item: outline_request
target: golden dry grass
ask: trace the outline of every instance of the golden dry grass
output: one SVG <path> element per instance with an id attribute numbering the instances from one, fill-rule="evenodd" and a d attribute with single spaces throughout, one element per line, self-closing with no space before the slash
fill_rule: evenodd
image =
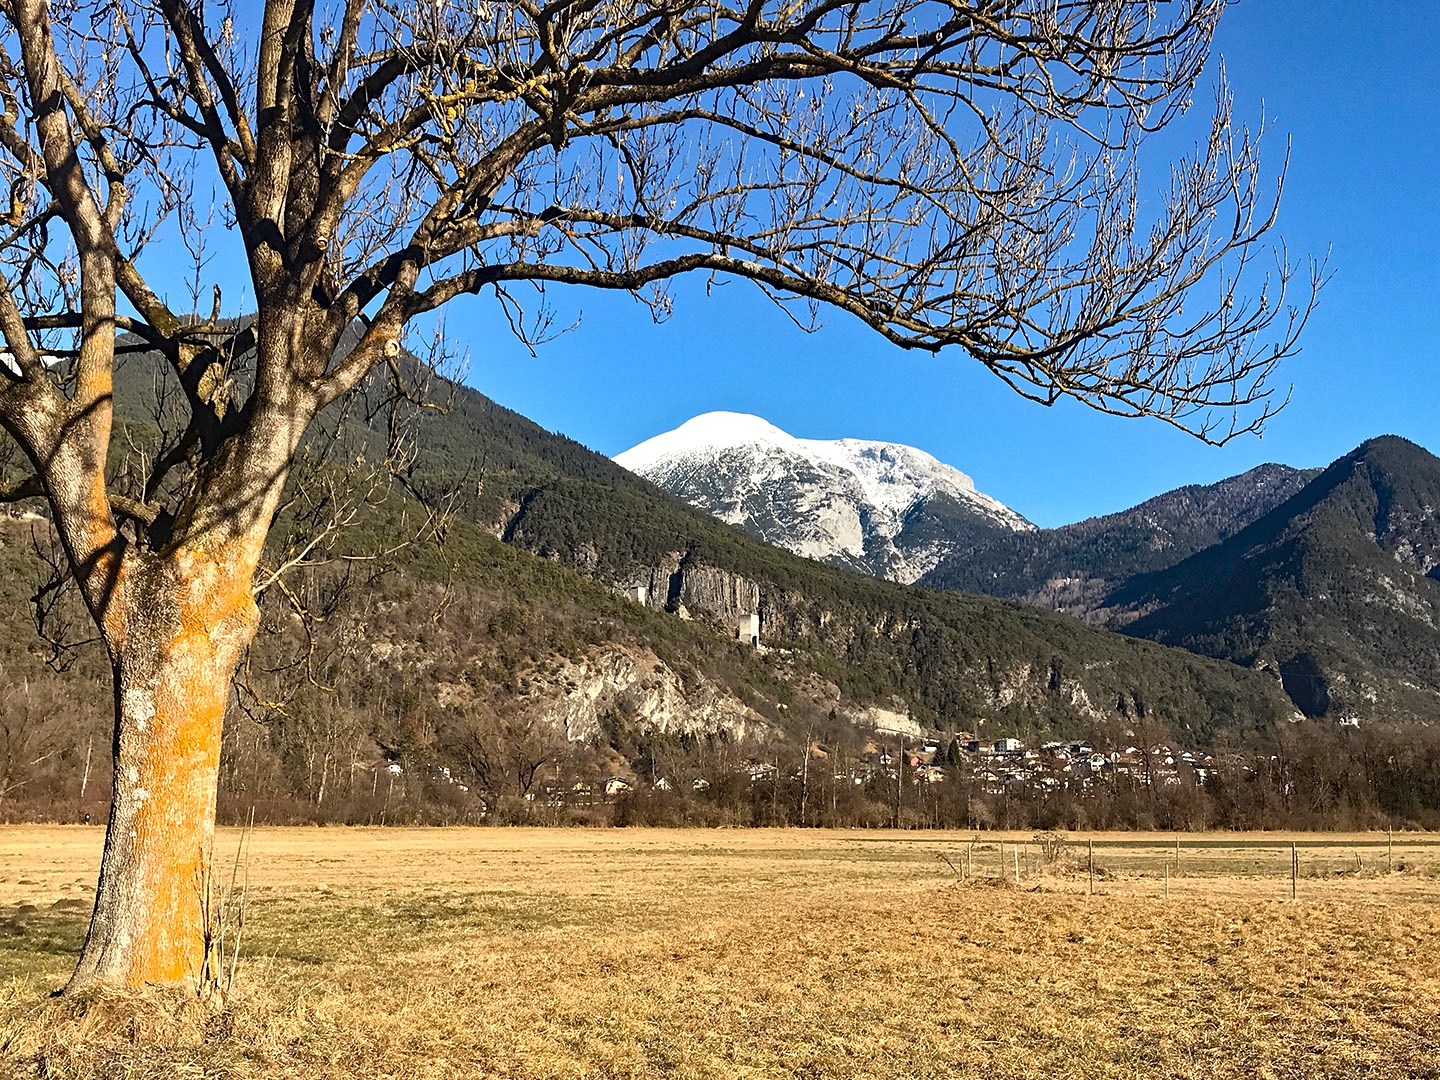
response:
<path id="1" fill-rule="evenodd" d="M 381 1077 L 1440 1077 L 1440 846 L 1427 837 L 1396 838 L 1397 873 L 1383 873 L 1384 837 L 1303 837 L 1300 903 L 1288 903 L 1289 836 L 1186 837 L 1170 901 L 1162 898 L 1167 836 L 1096 836 L 1101 894 L 1087 897 L 1084 870 L 1033 873 L 1021 887 L 1000 883 L 995 833 L 983 837 L 972 857 L 991 876 L 957 884 L 938 852 L 962 866 L 969 836 L 843 832 L 259 829 L 248 860 L 250 921 L 236 999 L 208 1023 L 202 1045 L 158 1050 L 96 1040 L 8 1059 L 17 1075 L 88 1076 Z M 0 913 L 35 906 L 0 943 L 0 1040 L 65 978 L 86 912 L 49 905 L 86 895 L 99 853 L 99 830 L 0 828 Z M 223 832 L 218 848 L 229 858 L 238 836 Z"/>

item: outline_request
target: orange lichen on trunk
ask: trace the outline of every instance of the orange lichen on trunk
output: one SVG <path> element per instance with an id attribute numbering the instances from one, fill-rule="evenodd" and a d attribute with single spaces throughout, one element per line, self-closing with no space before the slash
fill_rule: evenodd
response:
<path id="1" fill-rule="evenodd" d="M 210 853 L 223 719 L 234 669 L 259 620 L 251 584 L 259 544 L 249 541 L 233 541 L 213 548 L 183 547 L 163 556 L 127 555 L 120 581 L 125 638 L 115 666 L 117 723 L 115 791 L 95 911 L 82 957 L 69 987 L 195 983 L 204 961 Z"/>

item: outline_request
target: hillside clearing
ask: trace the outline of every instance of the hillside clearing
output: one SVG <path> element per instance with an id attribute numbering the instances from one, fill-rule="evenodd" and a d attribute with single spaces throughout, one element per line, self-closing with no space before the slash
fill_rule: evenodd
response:
<path id="1" fill-rule="evenodd" d="M 249 840 L 246 947 L 231 1008 L 210 1022 L 203 1045 L 163 1051 L 123 1046 L 50 1047 L 40 1065 L 46 1076 L 565 1077 L 825 1077 L 1440 1076 L 1434 1045 L 1440 1036 L 1440 841 L 1428 835 L 1396 835 L 1388 874 L 1384 834 L 1184 836 L 1169 901 L 1162 889 L 1175 838 L 1157 834 L 1096 835 L 1097 895 L 1088 897 L 1086 836 L 1065 836 L 1066 860 L 1044 871 L 1029 835 L 790 831 L 258 829 Z M 67 974 L 84 928 L 101 838 L 98 828 L 0 828 L 0 1042 Z M 1300 850 L 1299 903 L 1288 903 L 1290 842 Z M 223 829 L 216 848 L 228 863 L 240 833 Z M 16 1076 L 37 1075 L 35 1057 L 5 1061 Z M 972 862 L 976 878 L 958 883 L 940 853 L 964 872 Z M 1024 882 L 1012 884 L 1017 840 Z"/>

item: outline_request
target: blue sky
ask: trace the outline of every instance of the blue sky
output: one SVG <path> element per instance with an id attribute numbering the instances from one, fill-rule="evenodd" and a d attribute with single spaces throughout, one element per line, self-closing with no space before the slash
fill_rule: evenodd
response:
<path id="1" fill-rule="evenodd" d="M 494 399 L 609 455 L 703 412 L 718 409 L 754 412 L 800 437 L 861 437 L 910 443 L 970 473 L 980 487 L 1044 526 L 1123 508 L 1172 487 L 1229 476 L 1265 461 L 1322 466 L 1377 433 L 1397 433 L 1440 452 L 1440 59 L 1440 4 L 1391 2 L 1355 4 L 1330 0 L 1243 0 L 1224 16 L 1219 39 L 1241 119 L 1268 118 L 1267 158 L 1278 162 L 1288 135 L 1294 144 L 1279 230 L 1294 255 L 1329 253 L 1333 277 L 1285 378 L 1295 386 L 1292 402 L 1259 440 L 1252 436 L 1215 450 L 1158 422 L 1112 419 L 1073 405 L 1048 409 L 1023 401 L 962 353 L 930 358 L 902 352 L 839 314 L 818 334 L 803 335 L 749 286 L 736 281 L 705 296 L 699 283 L 677 287 L 675 316 L 659 327 L 628 297 L 572 293 L 556 300 L 561 322 L 580 317 L 580 327 L 530 356 L 507 336 L 489 301 L 463 301 L 446 311 L 448 333 L 469 350 L 468 382 Z"/>

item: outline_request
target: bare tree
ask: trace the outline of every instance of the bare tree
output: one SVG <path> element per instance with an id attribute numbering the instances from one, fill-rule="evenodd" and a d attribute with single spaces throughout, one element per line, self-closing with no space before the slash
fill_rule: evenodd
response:
<path id="1" fill-rule="evenodd" d="M 33 769 L 58 753 L 53 732 L 56 720 L 53 695 L 45 695 L 50 699 L 37 702 L 31 684 L 26 680 L 19 686 L 9 685 L 0 696 L 0 799 L 11 796 L 31 781 Z"/>
<path id="2" fill-rule="evenodd" d="M 683 2 L 662 0 L 274 0 L 0 0 L 0 166 L 9 190 L 0 259 L 0 421 L 30 465 L 5 497 L 46 499 L 72 575 L 110 655 L 116 687 L 116 788 L 94 918 L 71 986 L 193 982 L 203 969 L 203 905 L 221 729 L 232 672 L 255 631 L 265 545 L 304 434 L 320 412 L 378 369 L 399 383 L 407 325 L 464 293 L 493 296 L 499 321 L 531 343 L 554 331 L 544 288 L 560 284 L 630 291 L 665 316 L 668 281 L 686 273 L 749 279 L 804 325 L 837 308 L 903 348 L 955 348 L 1042 403 L 1069 397 L 1117 414 L 1156 416 L 1214 442 L 1258 428 L 1278 403 L 1267 382 L 1294 345 L 1319 283 L 1313 271 L 1298 305 L 1285 296 L 1294 269 L 1265 239 L 1275 215 L 1251 134 L 1234 126 L 1223 81 L 1192 159 L 1174 163 L 1155 200 L 1142 199 L 1138 162 L 1146 134 L 1168 126 L 1192 104 L 1226 0 L 959 0 Z M 181 388 L 184 428 L 144 457 L 130 488 L 108 482 L 116 359 L 142 349 L 161 356 Z M 204 286 L 228 251 L 248 283 L 238 298 Z"/>

